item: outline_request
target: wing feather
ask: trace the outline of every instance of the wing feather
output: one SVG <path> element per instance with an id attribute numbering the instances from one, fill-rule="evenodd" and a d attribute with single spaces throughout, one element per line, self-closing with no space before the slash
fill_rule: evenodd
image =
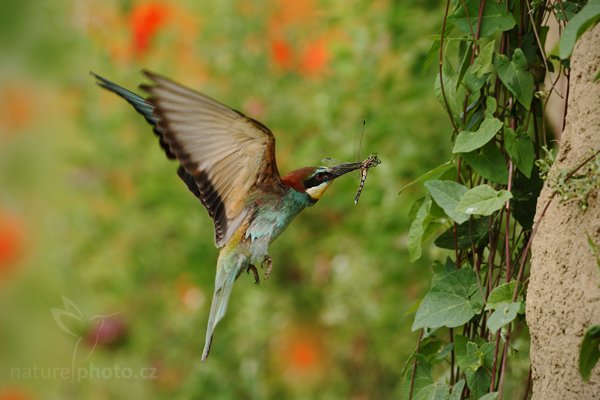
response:
<path id="1" fill-rule="evenodd" d="M 284 190 L 284 185 L 279 176 L 274 155 L 275 140 L 270 130 L 260 123 L 206 96 L 178 84 L 157 74 L 145 72 L 146 76 L 152 81 L 152 85 L 143 85 L 142 88 L 150 94 L 148 102 L 154 106 L 154 114 L 158 120 L 157 126 L 169 148 L 187 173 L 192 176 L 197 185 L 200 198 L 214 221 L 215 229 L 215 240 L 218 247 L 224 246 L 239 227 L 250 211 L 247 200 L 257 191 L 271 192 Z"/>

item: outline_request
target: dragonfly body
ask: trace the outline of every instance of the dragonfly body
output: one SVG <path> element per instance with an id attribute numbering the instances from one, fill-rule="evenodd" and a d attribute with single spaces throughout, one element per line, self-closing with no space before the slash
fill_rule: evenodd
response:
<path id="1" fill-rule="evenodd" d="M 375 154 L 371 154 L 366 160 L 361 163 L 360 171 L 361 175 L 359 186 L 356 193 L 355 198 L 354 204 L 357 205 L 361 194 L 364 187 L 369 169 L 376 166 L 380 164 L 381 162 Z"/>

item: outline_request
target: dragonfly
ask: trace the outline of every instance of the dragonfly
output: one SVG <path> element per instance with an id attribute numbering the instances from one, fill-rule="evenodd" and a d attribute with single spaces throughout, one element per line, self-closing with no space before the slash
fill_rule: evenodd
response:
<path id="1" fill-rule="evenodd" d="M 357 205 L 361 194 L 364 187 L 369 169 L 378 165 L 381 163 L 376 153 L 371 153 L 368 158 L 361 163 L 361 177 L 359 185 L 357 192 L 355 196 L 354 204 Z"/>
<path id="2" fill-rule="evenodd" d="M 376 153 L 371 153 L 368 158 L 360 162 L 352 163 L 346 163 L 352 167 L 356 167 L 356 169 L 360 168 L 360 181 L 354 201 L 354 205 L 358 205 L 359 199 L 364 187 L 369 169 L 375 167 L 381 163 Z M 328 166 L 333 166 L 337 165 L 344 164 L 344 162 L 336 159 L 330 158 L 323 158 L 323 163 Z"/>
<path id="3" fill-rule="evenodd" d="M 360 182 L 355 197 L 354 204 L 357 205 L 364 187 L 369 169 L 380 164 L 381 162 L 377 156 L 377 153 L 371 153 L 368 158 L 360 162 L 349 164 L 361 169 L 360 170 Z M 355 149 L 359 149 L 355 153 L 355 160 L 359 159 L 360 150 L 364 136 L 366 121 L 363 120 L 361 133 L 358 142 L 358 147 L 356 140 L 354 144 Z M 344 162 L 333 158 L 324 158 L 322 161 L 328 166 L 333 166 L 345 163 Z"/>

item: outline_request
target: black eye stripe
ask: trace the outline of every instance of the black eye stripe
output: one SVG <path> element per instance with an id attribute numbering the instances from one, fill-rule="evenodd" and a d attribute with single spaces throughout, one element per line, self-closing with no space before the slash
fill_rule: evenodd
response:
<path id="1" fill-rule="evenodd" d="M 310 178 L 303 182 L 306 189 L 318 186 L 324 182 L 328 181 L 332 178 L 331 174 L 326 172 L 318 172 Z"/>

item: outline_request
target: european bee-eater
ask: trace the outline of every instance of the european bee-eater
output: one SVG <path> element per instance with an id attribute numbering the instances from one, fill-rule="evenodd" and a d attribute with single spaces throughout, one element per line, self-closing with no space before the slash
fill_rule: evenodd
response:
<path id="1" fill-rule="evenodd" d="M 214 291 L 207 329 L 202 361 L 208 357 L 215 327 L 224 316 L 234 283 L 242 271 L 253 272 L 258 283 L 257 265 L 266 266 L 265 276 L 271 273 L 271 259 L 268 254 L 268 247 L 282 232 L 300 211 L 315 204 L 334 180 L 347 173 L 364 167 L 363 163 L 344 163 L 330 167 L 306 167 L 295 170 L 284 176 L 279 175 L 275 157 L 275 140 L 271 131 L 263 124 L 200 93 L 154 73 L 143 71 L 152 84 L 139 86 L 150 97 L 144 98 L 112 82 L 93 73 L 99 86 L 116 94 L 131 104 L 152 126 L 167 157 L 179 161 L 177 174 L 206 208 L 214 223 L 216 245 L 220 250 L 217 265 Z"/>

